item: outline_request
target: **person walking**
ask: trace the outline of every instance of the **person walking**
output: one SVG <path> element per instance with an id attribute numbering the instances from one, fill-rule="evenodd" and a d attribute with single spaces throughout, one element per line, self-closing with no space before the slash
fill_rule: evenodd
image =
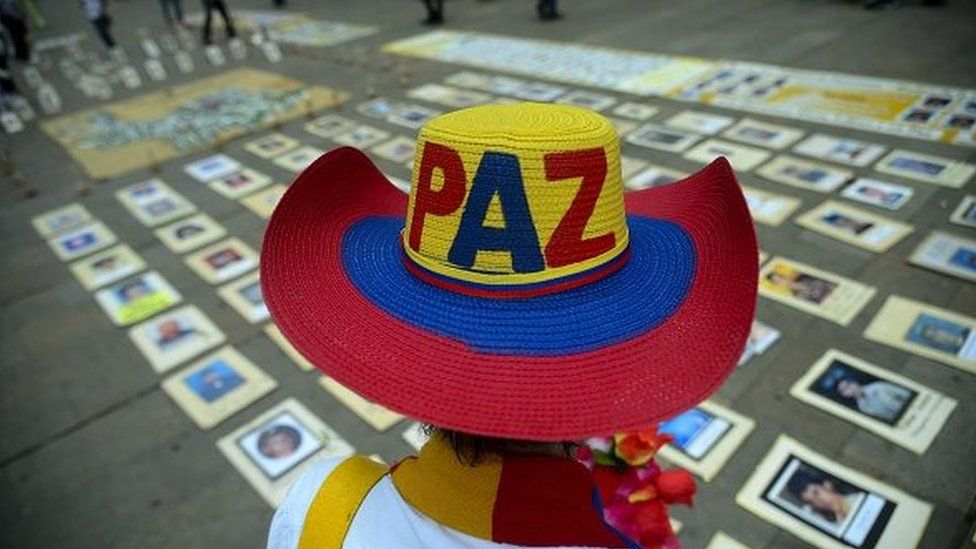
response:
<path id="1" fill-rule="evenodd" d="M 15 58 L 20 61 L 26 62 L 30 60 L 30 46 L 28 38 L 28 27 L 26 19 L 26 15 L 20 0 L 0 0 L 0 24 L 6 30 L 10 37 Z"/>
<path id="2" fill-rule="evenodd" d="M 160 2 L 164 18 L 168 26 L 172 27 L 178 25 L 182 25 L 184 22 L 184 17 L 182 5 L 182 0 L 160 0 Z"/>
<path id="3" fill-rule="evenodd" d="M 205 12 L 205 17 L 203 29 L 203 41 L 206 46 L 212 44 L 212 28 L 213 12 L 217 11 L 223 19 L 228 38 L 233 38 L 237 36 L 232 17 L 231 16 L 224 0 L 203 0 L 203 5 Z"/>
<path id="4" fill-rule="evenodd" d="M 557 9 L 557 0 L 539 0 L 537 7 L 537 12 L 541 20 L 552 20 L 560 18 L 561 16 Z"/>
<path id="5" fill-rule="evenodd" d="M 111 30 L 112 20 L 111 16 L 108 14 L 105 0 L 78 0 L 86 16 L 91 21 L 104 45 L 110 50 L 116 49 L 116 42 Z"/>
<path id="6" fill-rule="evenodd" d="M 444 0 L 423 0 L 425 6 L 427 10 L 428 17 L 421 23 L 427 25 L 437 25 L 443 23 L 443 8 Z"/>
<path id="7" fill-rule="evenodd" d="M 440 115 L 421 127 L 409 198 L 399 192 L 363 152 L 348 146 L 326 153 L 292 183 L 274 211 L 264 236 L 260 272 L 263 297 L 276 325 L 301 355 L 331 378 L 376 404 L 425 423 L 430 438 L 417 454 L 389 468 L 362 456 L 325 458 L 308 465 L 277 508 L 269 530 L 268 549 L 317 548 L 477 549 L 577 547 L 630 548 L 640 546 L 606 522 L 594 477 L 575 456 L 578 445 L 588 437 L 645 428 L 692 407 L 716 391 L 735 368 L 753 322 L 757 296 L 758 246 L 748 207 L 728 160 L 721 157 L 680 183 L 624 194 L 618 139 L 611 121 L 598 113 L 566 104 L 481 105 Z M 296 462 L 296 453 L 284 444 L 275 466 Z"/>
<path id="8" fill-rule="evenodd" d="M 16 83 L 10 70 L 8 58 L 8 52 L 9 48 L 6 36 L 0 31 L 0 110 L 6 110 L 10 108 L 11 104 L 11 99 L 17 94 L 18 90 Z"/>

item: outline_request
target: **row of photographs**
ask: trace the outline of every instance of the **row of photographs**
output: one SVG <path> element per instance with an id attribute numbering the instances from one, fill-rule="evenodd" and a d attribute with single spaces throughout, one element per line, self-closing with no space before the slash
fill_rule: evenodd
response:
<path id="1" fill-rule="evenodd" d="M 976 318 L 897 296 L 889 296 L 863 334 L 869 339 L 976 374 Z M 785 258 L 774 257 L 760 269 L 759 295 L 811 314 L 847 326 L 877 293 L 875 288 L 853 280 Z"/>
<path id="2" fill-rule="evenodd" d="M 976 129 L 976 91 L 949 87 L 925 86 L 910 82 L 869 78 L 826 71 L 809 71 L 729 60 L 719 61 L 599 47 L 594 45 L 529 39 L 500 35 L 440 30 L 398 40 L 383 46 L 382 52 L 508 73 L 647 97 L 663 97 L 718 106 L 724 108 L 900 136 L 972 146 Z M 536 101 L 535 82 L 504 76 L 476 75 L 500 88 Z"/>
<path id="3" fill-rule="evenodd" d="M 883 146 L 858 140 L 816 133 L 800 141 L 805 134 L 797 129 L 763 122 L 746 118 L 738 122 L 731 116 L 689 110 L 685 110 L 667 119 L 662 125 L 646 123 L 627 132 L 625 138 L 636 145 L 677 153 L 684 152 L 707 136 L 712 136 L 724 131 L 724 138 L 781 151 L 792 145 L 792 153 L 855 167 L 865 167 L 875 164 L 876 171 L 918 181 L 960 189 L 976 172 L 975 165 L 900 149 L 889 152 Z M 656 108 L 630 102 L 619 103 L 615 96 L 581 90 L 568 90 L 561 86 L 509 77 L 463 71 L 447 77 L 439 88 L 423 87 L 413 91 L 413 97 L 422 97 L 426 91 L 432 101 L 460 107 L 450 86 L 454 86 L 534 101 L 549 101 L 577 106 L 644 123 L 656 113 Z M 699 145 L 685 156 L 699 162 L 703 157 L 724 154 L 738 170 L 748 171 L 765 162 L 771 155 L 768 151 L 718 140 Z M 467 99 L 462 90 L 461 97 Z"/>
<path id="4" fill-rule="evenodd" d="M 162 388 L 202 430 L 213 428 L 276 389 L 277 382 L 233 347 L 226 344 L 226 335 L 201 311 L 193 305 L 171 308 L 182 300 L 177 292 L 157 273 L 149 272 L 103 290 L 115 298 L 120 309 L 139 308 L 139 317 L 152 317 L 131 327 L 129 336 L 157 373 L 167 372 L 203 353 L 208 353 L 162 381 Z M 352 446 L 298 402 L 290 399 L 218 441 L 220 449 L 248 481 L 274 507 L 304 468 L 320 458 L 351 455 Z M 147 268 L 143 259 L 124 244 L 106 252 L 81 248 L 74 253 L 90 255 L 73 263 L 72 268 L 83 266 L 97 275 L 93 278 L 78 277 L 88 289 L 96 289 Z M 81 204 L 73 204 L 36 217 L 33 224 L 43 236 L 53 237 L 91 230 L 92 223 L 104 229 Z M 321 377 L 320 385 L 379 431 L 387 429 L 402 418 L 359 397 L 330 378 Z M 258 323 L 267 318 L 256 271 L 218 290 L 229 303 L 231 294 L 247 304 L 247 310 L 236 307 L 250 322 Z M 240 270 L 240 261 L 249 259 L 237 239 L 191 255 L 213 273 L 203 278 L 226 276 L 228 268 Z M 132 207 L 150 196 L 173 199 L 172 190 L 160 181 L 152 181 L 129 186 L 118 193 L 119 200 L 140 220 L 152 225 Z M 177 222 L 194 230 L 173 232 L 177 242 L 193 239 L 216 228 L 225 233 L 212 219 L 199 224 L 199 214 Z M 263 331 L 303 370 L 315 369 L 286 341 L 274 324 L 268 322 Z M 136 318 L 119 311 L 112 319 Z M 260 315 L 244 314 L 260 308 Z M 184 215 L 195 212 L 195 208 L 185 210 Z M 114 240 L 100 240 L 110 246 Z"/>

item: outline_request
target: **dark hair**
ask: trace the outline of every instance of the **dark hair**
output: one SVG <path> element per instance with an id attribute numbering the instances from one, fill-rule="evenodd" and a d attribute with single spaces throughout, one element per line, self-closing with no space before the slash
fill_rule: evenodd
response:
<path id="1" fill-rule="evenodd" d="M 842 496 L 846 496 L 854 491 L 854 488 L 839 479 L 828 478 L 818 471 L 814 471 L 806 470 L 801 468 L 796 470 L 787 483 L 786 489 L 796 497 L 799 501 L 804 502 L 803 497 L 803 493 L 809 485 L 822 485 L 825 481 L 829 480 L 832 485 L 833 491 Z M 811 506 L 810 510 L 827 520 L 832 522 L 836 522 L 837 518 L 836 514 L 828 510 L 820 509 Z"/>
<path id="2" fill-rule="evenodd" d="M 786 487 L 789 492 L 795 495 L 798 499 L 802 501 L 802 496 L 807 487 L 811 484 L 821 484 L 824 479 L 818 475 L 815 475 L 810 472 L 801 469 L 797 469 L 793 474 L 787 483 Z"/>
<path id="3" fill-rule="evenodd" d="M 432 438 L 436 437 L 444 441 L 451 446 L 459 462 L 468 466 L 475 466 L 480 464 L 490 457 L 502 456 L 506 454 L 519 453 L 526 454 L 551 450 L 552 445 L 561 445 L 566 457 L 573 457 L 580 443 L 572 441 L 548 442 L 501 438 L 470 434 L 426 424 L 422 428 L 423 432 Z"/>

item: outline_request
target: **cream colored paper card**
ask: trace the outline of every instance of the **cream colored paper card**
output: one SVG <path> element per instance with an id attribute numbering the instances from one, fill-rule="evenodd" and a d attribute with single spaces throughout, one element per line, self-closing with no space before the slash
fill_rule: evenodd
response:
<path id="1" fill-rule="evenodd" d="M 793 197 L 770 192 L 751 187 L 741 186 L 751 215 L 754 221 L 773 226 L 777 226 L 783 223 L 802 204 L 801 200 Z"/>
<path id="2" fill-rule="evenodd" d="M 304 125 L 304 129 L 308 132 L 320 137 L 326 138 L 330 138 L 341 133 L 352 130 L 356 127 L 356 122 L 347 118 L 333 114 L 328 114 L 311 121 Z"/>
<path id="3" fill-rule="evenodd" d="M 280 133 L 273 133 L 248 142 L 244 146 L 245 150 L 261 158 L 268 159 L 282 154 L 300 145 L 298 140 Z"/>
<path id="4" fill-rule="evenodd" d="M 951 234 L 938 231 L 933 231 L 913 252 L 909 259 L 909 263 L 963 279 L 976 283 L 976 239 Z"/>
<path id="5" fill-rule="evenodd" d="M 212 428 L 253 403 L 276 388 L 277 382 L 231 346 L 226 346 L 193 363 L 186 368 L 164 380 L 161 385 L 166 392 L 202 430 Z"/>
<path id="6" fill-rule="evenodd" d="M 879 158 L 887 149 L 882 146 L 853 139 L 817 134 L 813 134 L 793 148 L 794 152 L 806 156 L 853 166 L 861 167 L 868 166 Z"/>
<path id="7" fill-rule="evenodd" d="M 781 331 L 758 320 L 753 320 L 748 338 L 745 347 L 737 365 L 739 368 L 747 363 L 755 357 L 763 354 L 774 344 L 781 338 Z"/>
<path id="8" fill-rule="evenodd" d="M 146 358 L 157 373 L 165 372 L 208 350 L 224 343 L 226 336 L 214 323 L 195 306 L 187 305 L 167 312 L 133 327 L 129 330 L 129 337 Z"/>
<path id="9" fill-rule="evenodd" d="M 208 185 L 211 189 L 225 197 L 231 199 L 236 199 L 254 192 L 270 184 L 272 181 L 271 177 L 249 168 L 245 168 L 232 174 L 214 179 Z"/>
<path id="10" fill-rule="evenodd" d="M 128 186 L 116 192 L 116 197 L 119 201 L 139 222 L 148 227 L 157 227 L 193 213 L 197 211 L 196 206 L 161 180 L 157 179 L 152 179 L 147 181 Z"/>
<path id="11" fill-rule="evenodd" d="M 304 146 L 285 153 L 273 159 L 274 164 L 293 172 L 302 172 L 324 153 L 321 149 L 308 146 Z"/>
<path id="12" fill-rule="evenodd" d="M 416 142 L 414 139 L 402 136 L 397 136 L 390 140 L 374 147 L 369 150 L 379 157 L 401 164 L 410 160 L 414 157 L 416 146 Z"/>
<path id="13" fill-rule="evenodd" d="M 187 265 L 202 278 L 210 284 L 221 284 L 252 270 L 258 266 L 259 256 L 253 249 L 236 237 L 232 237 L 186 256 L 184 260 Z"/>
<path id="14" fill-rule="evenodd" d="M 492 96 L 484 93 L 467 90 L 463 90 L 450 86 L 434 83 L 428 83 L 412 89 L 405 94 L 411 98 L 458 108 L 463 108 L 487 103 L 492 100 Z"/>
<path id="15" fill-rule="evenodd" d="M 240 170 L 241 166 L 239 162 L 229 156 L 222 154 L 215 154 L 184 165 L 184 172 L 197 181 L 203 183 L 208 183 L 213 180 L 218 178 L 227 176 Z"/>
<path id="16" fill-rule="evenodd" d="M 127 245 L 122 244 L 72 263 L 70 267 L 76 277 L 86 290 L 92 291 L 135 274 L 146 268 L 146 264 L 140 256 Z"/>
<path id="17" fill-rule="evenodd" d="M 911 199 L 915 191 L 910 187 L 868 178 L 858 178 L 841 192 L 841 196 L 855 201 L 890 210 L 897 210 Z"/>
<path id="18" fill-rule="evenodd" d="M 726 157 L 736 171 L 750 171 L 764 162 L 770 157 L 770 152 L 757 148 L 716 139 L 709 139 L 695 146 L 683 155 L 686 159 L 707 164 L 720 157 Z"/>
<path id="19" fill-rule="evenodd" d="M 393 115 L 408 107 L 406 103 L 385 97 L 378 97 L 356 105 L 356 111 L 366 116 L 377 119 L 386 120 Z"/>
<path id="20" fill-rule="evenodd" d="M 627 135 L 637 128 L 639 124 L 634 121 L 626 119 L 614 117 L 608 117 L 614 128 L 619 138 Z"/>
<path id="21" fill-rule="evenodd" d="M 920 455 L 925 453 L 957 404 L 956 400 L 895 373 L 835 349 L 830 349 L 791 387 L 790 394 L 801 401 L 854 424 Z"/>
<path id="22" fill-rule="evenodd" d="M 144 320 L 177 304 L 182 301 L 182 295 L 165 280 L 158 272 L 151 271 L 112 285 L 102 290 L 98 291 L 95 295 L 96 300 L 116 326 L 128 326 Z"/>
<path id="23" fill-rule="evenodd" d="M 361 125 L 349 131 L 334 136 L 332 139 L 337 143 L 362 149 L 375 145 L 389 138 L 390 136 L 389 132 L 365 125 Z"/>
<path id="24" fill-rule="evenodd" d="M 976 228 L 976 195 L 966 195 L 951 215 L 950 222 L 967 227 Z"/>
<path id="25" fill-rule="evenodd" d="M 735 539 L 720 531 L 719 531 L 714 534 L 705 549 L 750 549 L 747 545 L 743 544 Z"/>
<path id="26" fill-rule="evenodd" d="M 429 121 L 442 114 L 442 111 L 421 106 L 406 104 L 402 109 L 392 114 L 386 118 L 387 122 L 415 130 L 421 128 Z M 382 139 L 386 139 L 390 134 L 386 134 Z M 383 130 L 373 130 L 377 132 Z M 338 137 L 333 140 L 338 140 Z M 363 145 L 364 147 L 369 145 Z"/>
<path id="27" fill-rule="evenodd" d="M 913 226 L 896 221 L 835 201 L 827 200 L 794 220 L 800 226 L 852 245 L 874 252 L 884 252 L 913 232 Z"/>
<path id="28" fill-rule="evenodd" d="M 660 110 L 656 107 L 630 102 L 625 102 L 618 105 L 611 112 L 616 116 L 622 117 L 638 121 L 646 121 L 655 115 Z"/>
<path id="29" fill-rule="evenodd" d="M 486 89 L 491 77 L 485 74 L 465 70 L 450 75 L 444 79 L 445 83 L 463 88 Z"/>
<path id="30" fill-rule="evenodd" d="M 976 318 L 961 314 L 897 296 L 890 296 L 863 333 L 866 338 L 976 374 Z"/>
<path id="31" fill-rule="evenodd" d="M 405 417 L 369 401 L 327 376 L 319 378 L 319 384 L 350 410 L 376 430 L 380 432 L 384 432 L 399 422 Z"/>
<path id="32" fill-rule="evenodd" d="M 917 546 L 932 511 L 932 506 L 900 490 L 847 467 L 811 450 L 785 435 L 781 435 L 735 498 L 738 505 L 820 549 L 911 549 Z"/>
<path id="33" fill-rule="evenodd" d="M 571 105 L 580 107 L 596 111 L 603 111 L 617 103 L 617 99 L 612 96 L 581 90 L 572 90 L 555 100 L 556 103 Z"/>
<path id="34" fill-rule="evenodd" d="M 549 83 L 539 82 L 533 82 L 529 81 L 511 91 L 511 95 L 527 101 L 544 102 L 550 102 L 567 92 L 567 88 Z"/>
<path id="35" fill-rule="evenodd" d="M 57 234 L 75 228 L 92 220 L 93 216 L 84 206 L 78 203 L 72 203 L 60 208 L 58 208 L 32 218 L 32 225 L 41 237 L 47 239 L 52 237 Z"/>
<path id="36" fill-rule="evenodd" d="M 847 327 L 876 293 L 876 289 L 847 278 L 800 263 L 783 258 L 775 257 L 760 272 L 759 292 L 762 296 Z"/>
<path id="37" fill-rule="evenodd" d="M 69 261 L 109 247 L 118 242 L 115 234 L 99 221 L 92 221 L 85 225 L 72 229 L 53 238 L 48 241 L 49 246 L 62 261 Z"/>
<path id="38" fill-rule="evenodd" d="M 694 408 L 660 424 L 659 432 L 674 436 L 674 441 L 660 449 L 659 456 L 695 474 L 708 483 L 712 480 L 755 427 L 754 421 L 716 403 L 705 401 Z"/>
<path id="39" fill-rule="evenodd" d="M 180 254 L 188 252 L 220 239 L 226 235 L 226 230 L 209 216 L 203 212 L 155 230 L 154 233 L 163 244 L 174 253 Z"/>
<path id="40" fill-rule="evenodd" d="M 623 179 L 626 180 L 649 164 L 647 162 L 634 157 L 624 156 L 620 157 L 621 174 Z"/>
<path id="41" fill-rule="evenodd" d="M 816 162 L 804 160 L 786 155 L 781 155 L 759 168 L 755 173 L 768 180 L 804 189 L 825 193 L 833 192 L 842 186 L 853 177 L 853 172 L 843 169 Z"/>
<path id="42" fill-rule="evenodd" d="M 287 190 L 287 186 L 280 184 L 275 184 L 265 189 L 257 192 L 240 199 L 241 204 L 263 219 L 269 219 L 281 198 Z"/>
<path id="43" fill-rule="evenodd" d="M 414 422 L 407 427 L 401 434 L 401 438 L 413 449 L 418 452 L 429 439 L 429 435 L 424 432 L 422 423 Z"/>
<path id="44" fill-rule="evenodd" d="M 768 147 L 774 149 L 784 149 L 799 140 L 803 135 L 802 131 L 794 128 L 766 123 L 753 119 L 745 118 L 723 133 L 723 137 L 748 144 Z"/>
<path id="45" fill-rule="evenodd" d="M 288 398 L 241 427 L 218 440 L 217 446 L 227 459 L 234 465 L 249 484 L 274 508 L 281 504 L 288 490 L 309 466 L 324 459 L 349 457 L 356 450 L 336 432 L 317 417 L 296 399 Z"/>
<path id="46" fill-rule="evenodd" d="M 264 331 L 266 334 L 285 354 L 291 360 L 303 371 L 311 371 L 315 369 L 314 365 L 302 356 L 284 336 L 278 327 L 272 323 L 265 326 Z"/>
<path id="47" fill-rule="evenodd" d="M 648 167 L 626 179 L 624 184 L 627 189 L 632 190 L 639 190 L 661 186 L 676 182 L 687 177 L 687 174 L 682 172 L 661 166 L 653 165 L 649 165 Z"/>
<path id="48" fill-rule="evenodd" d="M 713 135 L 725 129 L 734 123 L 735 119 L 731 117 L 695 111 L 686 110 L 674 115 L 665 122 L 667 126 L 706 135 Z"/>
<path id="49" fill-rule="evenodd" d="M 270 314 L 264 301 L 259 278 L 259 272 L 255 271 L 223 286 L 218 289 L 218 295 L 223 299 L 243 317 L 252 324 L 257 324 L 270 319 Z"/>
<path id="50" fill-rule="evenodd" d="M 976 171 L 976 167 L 972 164 L 941 157 L 917 153 L 905 150 L 898 149 L 891 152 L 876 165 L 874 169 L 879 172 L 898 176 L 910 179 L 952 188 L 962 188 L 972 177 Z"/>
<path id="51" fill-rule="evenodd" d="M 694 133 L 682 131 L 664 126 L 649 123 L 640 126 L 631 132 L 625 137 L 625 141 L 635 145 L 669 152 L 678 153 L 686 150 L 701 139 L 700 135 Z"/>

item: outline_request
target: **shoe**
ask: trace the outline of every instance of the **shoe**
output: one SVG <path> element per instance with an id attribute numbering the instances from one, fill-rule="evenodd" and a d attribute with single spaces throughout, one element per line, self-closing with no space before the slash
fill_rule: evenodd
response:
<path id="1" fill-rule="evenodd" d="M 864 4 L 864 8 L 870 10 L 892 8 L 898 7 L 900 4 L 900 0 L 867 0 Z"/>

